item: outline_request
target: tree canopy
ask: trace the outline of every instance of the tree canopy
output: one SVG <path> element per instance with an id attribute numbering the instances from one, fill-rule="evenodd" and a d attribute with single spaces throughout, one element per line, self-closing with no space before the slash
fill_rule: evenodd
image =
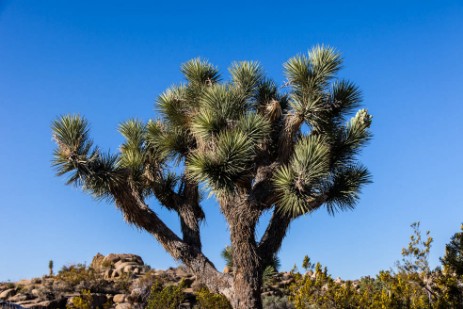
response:
<path id="1" fill-rule="evenodd" d="M 362 97 L 359 88 L 351 81 L 335 78 L 343 63 L 340 54 L 331 47 L 316 46 L 306 54 L 290 58 L 283 67 L 288 82 L 280 86 L 266 76 L 258 62 L 235 62 L 229 67 L 230 79 L 224 80 L 215 66 L 202 59 L 193 59 L 183 64 L 181 70 L 185 77 L 185 82 L 171 87 L 159 96 L 156 102 L 157 116 L 146 123 L 132 119 L 121 124 L 118 129 L 125 139 L 117 154 L 106 153 L 92 143 L 87 121 L 79 115 L 65 115 L 56 120 L 52 125 L 54 139 L 57 145 L 53 161 L 60 175 L 68 174 L 68 184 L 78 185 L 97 198 L 108 198 L 114 201 L 127 221 L 151 233 L 175 259 L 181 260 L 213 291 L 219 292 L 230 298 L 233 308 L 261 308 L 260 293 L 263 268 L 275 258 L 290 223 L 293 219 L 325 206 L 329 213 L 353 208 L 358 200 L 362 186 L 370 181 L 369 171 L 357 159 L 359 152 L 371 138 L 369 128 L 373 117 L 364 109 L 359 109 Z M 206 218 L 200 200 L 204 194 L 214 195 L 229 226 L 234 270 L 232 274 L 221 274 L 201 251 L 200 223 Z M 182 230 L 182 235 L 176 235 L 145 202 L 153 195 L 163 207 L 178 213 Z M 255 239 L 255 227 L 262 213 L 267 210 L 272 212 L 272 217 L 262 239 Z"/>

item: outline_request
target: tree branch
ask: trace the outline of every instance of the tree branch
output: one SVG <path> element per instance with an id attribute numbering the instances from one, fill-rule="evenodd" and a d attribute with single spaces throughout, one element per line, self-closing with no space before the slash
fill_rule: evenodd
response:
<path id="1" fill-rule="evenodd" d="M 304 120 L 303 115 L 293 114 L 287 114 L 284 120 L 284 125 L 280 132 L 278 139 L 278 154 L 277 161 L 281 164 L 286 164 L 289 160 L 293 152 L 294 144 L 295 146 L 294 140 L 297 135 Z"/>
<path id="2" fill-rule="evenodd" d="M 174 259 L 182 261 L 197 277 L 199 281 L 205 284 L 212 291 L 219 292 L 229 297 L 232 292 L 232 280 L 230 276 L 218 272 L 212 262 L 210 262 L 196 246 L 191 245 L 181 239 L 148 207 L 132 184 L 129 179 L 125 182 L 111 187 L 111 194 L 115 197 L 116 204 L 123 214 L 127 221 L 148 232 L 155 238 Z"/>
<path id="3" fill-rule="evenodd" d="M 275 207 L 272 217 L 267 228 L 258 245 L 258 254 L 262 261 L 262 265 L 268 265 L 281 247 L 282 242 L 285 236 L 291 222 L 293 218 L 281 212 Z M 313 201 L 309 207 L 312 211 L 320 207 L 326 200 L 327 196 L 323 195 L 318 197 Z"/>
<path id="4" fill-rule="evenodd" d="M 189 181 L 184 177 L 180 186 L 180 189 L 176 193 L 169 185 L 165 185 L 167 181 L 159 170 L 158 172 L 157 179 L 152 178 L 150 180 L 152 184 L 151 186 L 156 197 L 162 205 L 169 209 L 177 212 L 180 220 L 183 238 L 185 242 L 201 250 L 201 244 L 199 223 L 205 216 L 199 203 L 199 194 L 198 185 Z"/>
<path id="5" fill-rule="evenodd" d="M 198 185 L 185 179 L 182 191 L 180 194 L 181 200 L 176 202 L 178 203 L 177 208 L 181 223 L 181 227 L 184 241 L 201 250 L 200 227 L 199 228 L 200 221 L 204 219 L 205 217 L 204 213 L 199 203 L 199 192 Z"/>
<path id="6" fill-rule="evenodd" d="M 258 245 L 258 255 L 262 261 L 260 265 L 269 265 L 273 258 L 280 248 L 283 240 L 286 234 L 288 228 L 291 221 L 291 218 L 283 214 L 275 209 L 273 213 L 272 217 L 266 230 Z"/>

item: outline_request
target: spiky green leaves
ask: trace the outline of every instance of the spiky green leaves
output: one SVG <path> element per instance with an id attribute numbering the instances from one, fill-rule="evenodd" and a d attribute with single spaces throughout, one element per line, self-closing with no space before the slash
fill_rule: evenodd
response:
<path id="1" fill-rule="evenodd" d="M 309 92 L 316 92 L 322 90 L 340 69 L 342 61 L 340 54 L 331 48 L 322 46 L 317 46 L 308 52 L 308 56 L 301 55 L 291 58 L 284 64 L 285 74 L 291 86 L 299 92 L 309 95 L 312 94 Z"/>
<path id="2" fill-rule="evenodd" d="M 234 121 L 238 120 L 246 111 L 248 106 L 246 102 L 245 97 L 242 93 L 235 88 L 229 85 L 215 85 L 207 89 L 200 98 L 200 102 L 197 113 L 192 121 L 191 127 L 191 131 L 198 139 L 207 139 L 211 138 L 224 130 L 231 128 L 230 125 Z"/>
<path id="3" fill-rule="evenodd" d="M 119 132 L 126 138 L 125 143 L 122 144 L 120 148 L 121 153 L 119 161 L 119 166 L 130 168 L 134 170 L 140 170 L 143 168 L 144 158 L 144 149 L 145 125 L 141 121 L 133 120 L 128 120 L 120 125 Z"/>
<path id="4" fill-rule="evenodd" d="M 332 116 L 342 120 L 345 115 L 347 115 L 357 108 L 358 108 L 362 99 L 361 93 L 358 87 L 354 83 L 344 80 L 333 82 L 331 91 L 329 95 L 329 102 L 332 106 L 333 109 Z"/>
<path id="5" fill-rule="evenodd" d="M 255 153 L 255 144 L 244 133 L 237 130 L 224 132 L 218 135 L 217 140 L 213 148 L 209 150 L 198 151 L 190 156 L 187 162 L 187 169 L 190 177 L 196 181 L 205 183 L 209 188 L 217 194 L 220 194 L 232 191 L 240 181 L 244 180 L 249 174 Z"/>
<path id="6" fill-rule="evenodd" d="M 91 148 L 93 144 L 88 135 L 89 132 L 88 123 L 85 119 L 77 115 L 64 115 L 52 123 L 53 138 L 58 147 L 55 149 L 54 153 L 53 166 L 57 166 L 57 173 L 59 176 L 73 172 L 67 182 L 67 184 L 75 183 L 79 183 L 81 179 L 80 172 L 83 172 L 88 161 L 96 158 L 97 154 L 96 150 Z"/>
<path id="7" fill-rule="evenodd" d="M 124 181 L 130 178 L 131 185 L 144 195 L 153 194 L 167 206 L 179 188 L 176 176 L 167 172 L 168 167 L 185 162 L 187 170 L 184 176 L 205 184 L 215 193 L 222 194 L 243 188 L 253 188 L 253 181 L 265 182 L 266 173 L 256 177 L 256 171 L 265 164 L 272 176 L 275 191 L 269 190 L 268 195 L 278 195 L 277 208 L 293 217 L 309 212 L 318 204 L 313 201 L 327 201 L 329 211 L 351 207 L 357 199 L 361 186 L 368 181 L 368 172 L 357 164 L 356 155 L 370 138 L 369 127 L 372 119 L 366 110 L 361 110 L 345 125 L 345 118 L 359 106 L 361 99 L 360 91 L 352 82 L 333 80 L 341 65 L 341 57 L 333 48 L 317 46 L 304 55 L 291 58 L 284 65 L 288 90 L 279 94 L 279 87 L 265 77 L 259 64 L 255 62 L 236 62 L 230 67 L 231 81 L 221 83 L 217 68 L 206 61 L 194 59 L 183 64 L 181 69 L 186 79 L 185 84 L 172 87 L 160 95 L 156 102 L 160 120 L 145 123 L 133 120 L 122 123 L 119 129 L 125 139 L 118 156 L 105 156 L 92 146 L 86 121 L 79 116 L 64 116 L 53 124 L 54 138 L 58 145 L 54 161 L 60 175 L 70 173 L 69 182 L 82 184 L 98 195 L 103 195 L 123 172 Z M 304 122 L 309 125 L 307 130 L 300 129 Z"/>
<path id="8" fill-rule="evenodd" d="M 117 156 L 105 155 L 100 153 L 97 148 L 92 148 L 92 143 L 88 135 L 89 131 L 87 121 L 83 118 L 77 115 L 65 115 L 54 121 L 52 125 L 53 137 L 57 145 L 54 154 L 53 165 L 57 167 L 57 175 L 70 174 L 67 184 L 83 185 L 83 189 L 91 191 L 94 196 L 99 197 L 105 197 L 109 196 L 110 188 L 120 180 L 119 173 L 116 168 Z"/>
<path id="9" fill-rule="evenodd" d="M 371 182 L 370 174 L 366 168 L 355 163 L 352 153 L 353 149 L 361 144 L 368 135 L 366 131 L 372 118 L 362 109 L 352 120 L 346 130 L 353 134 L 345 142 L 350 143 L 351 151 L 349 159 L 334 165 L 332 164 L 333 156 L 333 147 L 328 143 L 329 139 L 316 135 L 303 138 L 296 144 L 293 155 L 288 165 L 278 168 L 273 179 L 278 198 L 277 206 L 280 211 L 294 217 L 302 215 L 314 210 L 325 203 L 330 214 L 334 214 L 338 210 L 352 209 L 358 200 L 362 186 Z"/>
<path id="10" fill-rule="evenodd" d="M 363 109 L 358 111 L 356 115 L 348 122 L 346 126 L 341 128 L 337 131 L 332 144 L 332 165 L 341 165 L 350 164 L 355 160 L 355 156 L 360 150 L 371 138 L 371 134 L 369 130 L 372 121 L 372 117 L 367 110 Z"/>
<path id="11" fill-rule="evenodd" d="M 233 63 L 229 70 L 232 77 L 232 81 L 233 85 L 239 89 L 243 94 L 247 96 L 251 96 L 260 83 L 261 84 L 264 78 L 263 72 L 260 66 L 257 62 L 252 62 L 245 61 L 241 62 L 237 62 Z"/>
<path id="12" fill-rule="evenodd" d="M 208 62 L 200 59 L 198 57 L 187 62 L 182 65 L 181 70 L 184 75 L 189 83 L 195 86 L 210 85 L 217 83 L 220 79 L 220 77 L 217 68 L 212 65 Z"/>
<path id="13" fill-rule="evenodd" d="M 330 120 L 327 114 L 326 97 L 326 89 L 330 81 L 339 70 L 341 66 L 342 60 L 339 54 L 332 48 L 321 46 L 317 46 L 308 52 L 307 56 L 303 55 L 297 56 L 290 59 L 284 64 L 285 73 L 292 90 L 290 93 L 291 102 L 291 106 L 295 113 L 303 117 L 308 124 L 313 128 L 318 129 L 326 125 Z"/>
<path id="14" fill-rule="evenodd" d="M 187 92 L 187 88 L 184 86 L 172 86 L 159 96 L 157 100 L 157 107 L 160 112 L 164 117 L 164 118 L 169 125 L 174 126 L 184 127 L 188 123 L 191 112 L 192 104 L 191 100 L 188 100 Z"/>
<path id="15" fill-rule="evenodd" d="M 244 115 L 238 120 L 237 124 L 237 128 L 247 136 L 254 144 L 258 144 L 258 143 L 267 139 L 271 131 L 271 127 L 269 121 L 265 118 L 259 114 L 253 113 L 249 113 Z"/>
<path id="16" fill-rule="evenodd" d="M 172 159 L 178 162 L 185 157 L 188 153 L 192 142 L 191 137 L 188 131 L 179 127 L 173 127 L 165 126 L 161 121 L 149 121 L 146 127 L 146 133 L 145 137 L 147 145 L 146 146 L 146 151 L 148 152 L 151 159 L 158 163 L 163 163 L 168 160 Z"/>
<path id="17" fill-rule="evenodd" d="M 200 108 L 203 110 L 208 110 L 212 111 L 217 115 L 223 118 L 228 119 L 236 119 L 245 112 L 248 106 L 245 101 L 244 95 L 240 93 L 237 89 L 229 85 L 217 85 L 212 87 L 211 87 L 205 91 L 200 100 Z"/>
<path id="18" fill-rule="evenodd" d="M 330 214 L 334 214 L 338 210 L 352 209 L 358 201 L 362 186 L 371 182 L 371 177 L 369 171 L 364 166 L 358 165 L 350 165 L 336 169 L 327 185 L 325 189 L 327 209 Z"/>
<path id="19" fill-rule="evenodd" d="M 312 75 L 315 82 L 321 86 L 326 86 L 329 80 L 333 78 L 335 74 L 339 71 L 341 67 L 342 61 L 341 55 L 334 49 L 330 47 L 326 47 L 322 45 L 317 45 L 308 52 L 308 58 L 310 62 Z"/>
<path id="20" fill-rule="evenodd" d="M 301 139 L 295 146 L 294 154 L 290 162 L 287 166 L 281 166 L 276 172 L 274 178 L 274 185 L 278 195 L 278 206 L 280 211 L 294 217 L 310 212 L 315 198 L 319 195 L 321 186 L 329 175 L 330 171 L 329 163 L 330 159 L 329 147 L 320 137 L 310 136 Z"/>

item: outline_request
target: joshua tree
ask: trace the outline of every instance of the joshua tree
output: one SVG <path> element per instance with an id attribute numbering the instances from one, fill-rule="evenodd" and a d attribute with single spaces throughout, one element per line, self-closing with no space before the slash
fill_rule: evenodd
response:
<path id="1" fill-rule="evenodd" d="M 53 160 L 59 175 L 69 174 L 68 184 L 76 184 L 97 198 L 108 198 L 114 201 L 128 222 L 150 233 L 173 258 L 182 262 L 212 291 L 221 293 L 227 297 L 234 308 L 261 308 L 260 294 L 263 268 L 268 265 L 279 249 L 292 220 L 325 206 L 329 213 L 354 208 L 362 185 L 369 182 L 369 173 L 357 160 L 356 155 L 370 138 L 369 130 L 371 117 L 366 110 L 360 110 L 349 120 L 345 119 L 358 108 L 361 101 L 360 91 L 353 83 L 335 78 L 342 62 L 339 53 L 329 47 L 317 46 L 306 55 L 294 56 L 283 65 L 287 81 L 281 88 L 265 77 L 257 62 L 236 62 L 230 68 L 230 81 L 221 81 L 218 70 L 206 61 L 195 59 L 183 64 L 181 69 L 187 82 L 167 89 L 157 100 L 158 118 L 145 123 L 135 120 L 125 121 L 118 129 L 125 138 L 118 154 L 107 154 L 95 147 L 90 139 L 87 121 L 80 116 L 66 115 L 53 122 L 53 137 L 57 144 Z M 213 195 L 228 223 L 233 254 L 233 272 L 229 274 L 220 273 L 202 252 L 200 226 L 205 217 L 201 204 L 201 191 Z M 162 206 L 178 214 L 181 225 L 181 235 L 175 234 L 146 203 L 150 196 L 155 196 Z M 263 211 L 272 211 L 272 217 L 261 239 L 256 239 L 254 230 Z"/>
<path id="2" fill-rule="evenodd" d="M 53 260 L 50 260 L 48 264 L 49 272 L 49 276 L 53 276 L 53 269 L 54 265 Z"/>

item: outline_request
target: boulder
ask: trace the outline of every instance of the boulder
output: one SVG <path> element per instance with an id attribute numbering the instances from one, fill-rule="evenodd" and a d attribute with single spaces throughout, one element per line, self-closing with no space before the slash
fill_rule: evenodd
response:
<path id="1" fill-rule="evenodd" d="M 6 300 L 11 297 L 15 295 L 17 291 L 15 288 L 12 288 L 8 289 L 0 293 L 0 299 L 4 299 Z"/>
<path id="2" fill-rule="evenodd" d="M 115 296 L 114 294 L 113 301 L 115 303 L 124 303 L 126 301 L 127 297 L 127 295 L 125 294 L 116 294 Z"/>
<path id="3" fill-rule="evenodd" d="M 34 296 L 28 293 L 19 293 L 13 296 L 8 299 L 11 303 L 12 302 L 16 303 L 22 301 L 30 300 L 35 298 Z"/>
<path id="4" fill-rule="evenodd" d="M 102 271 L 104 267 L 103 265 L 103 261 L 105 257 L 101 253 L 97 253 L 93 258 L 91 263 L 90 266 L 92 268 L 97 271 Z"/>
<path id="5" fill-rule="evenodd" d="M 139 265 L 144 265 L 144 263 L 141 257 L 137 255 L 133 254 L 110 254 L 106 256 L 105 256 L 101 263 L 104 265 L 109 265 L 114 264 L 119 261 L 130 262 L 134 262 Z"/>
<path id="6" fill-rule="evenodd" d="M 59 299 L 46 301 L 36 302 L 24 303 L 23 302 L 22 307 L 26 308 L 41 309 L 53 309 L 66 308 L 67 299 L 65 298 L 61 298 Z"/>

